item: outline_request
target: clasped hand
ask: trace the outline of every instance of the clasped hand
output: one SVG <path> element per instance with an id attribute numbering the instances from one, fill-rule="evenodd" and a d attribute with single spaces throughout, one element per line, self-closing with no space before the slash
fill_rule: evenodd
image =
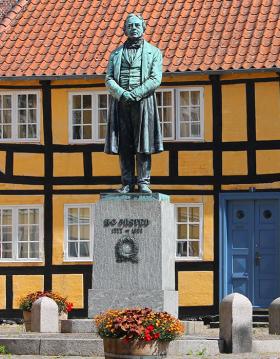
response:
<path id="1" fill-rule="evenodd" d="M 126 91 L 122 94 L 122 97 L 121 97 L 123 101 L 128 102 L 135 102 L 136 100 L 135 98 L 130 92 Z"/>

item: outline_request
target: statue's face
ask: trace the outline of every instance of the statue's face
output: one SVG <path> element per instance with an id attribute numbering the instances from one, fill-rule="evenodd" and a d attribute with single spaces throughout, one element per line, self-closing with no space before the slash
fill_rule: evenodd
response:
<path id="1" fill-rule="evenodd" d="M 131 16 L 126 22 L 125 29 L 125 33 L 130 39 L 134 39 L 138 38 L 142 36 L 144 31 L 143 27 L 142 22 L 138 17 L 134 16 Z"/>

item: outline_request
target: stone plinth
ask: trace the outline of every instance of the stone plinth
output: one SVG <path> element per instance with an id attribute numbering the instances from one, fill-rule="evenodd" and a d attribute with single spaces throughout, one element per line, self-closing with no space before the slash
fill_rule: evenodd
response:
<path id="1" fill-rule="evenodd" d="M 274 334 L 279 335 L 280 333 L 280 298 L 277 298 L 270 304 L 269 309 L 269 334 Z"/>
<path id="2" fill-rule="evenodd" d="M 56 303 L 53 299 L 46 297 L 41 297 L 35 301 L 32 305 L 31 316 L 31 332 L 48 333 L 58 333 L 59 331 L 58 307 Z"/>
<path id="3" fill-rule="evenodd" d="M 252 305 L 248 298 L 238 293 L 232 293 L 223 299 L 220 305 L 220 339 L 224 340 L 224 351 L 227 353 L 244 353 L 252 351 Z"/>
<path id="4" fill-rule="evenodd" d="M 178 301 L 175 289 L 175 232 L 174 205 L 169 203 L 169 197 L 158 194 L 145 195 L 137 194 L 116 195 L 103 195 L 95 208 L 93 275 L 92 290 L 89 291 L 89 318 L 109 308 L 120 308 L 138 306 L 147 306 L 157 310 L 165 310 L 177 316 Z"/>

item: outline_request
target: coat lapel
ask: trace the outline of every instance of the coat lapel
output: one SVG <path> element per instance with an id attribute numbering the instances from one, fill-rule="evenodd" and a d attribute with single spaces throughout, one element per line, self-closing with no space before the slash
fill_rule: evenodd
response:
<path id="1" fill-rule="evenodd" d="M 119 82 L 120 72 L 121 67 L 121 63 L 123 51 L 123 47 L 121 47 L 115 54 L 114 73 L 115 72 L 114 76 L 117 81 Z"/>
<path id="2" fill-rule="evenodd" d="M 146 77 L 148 73 L 148 66 L 149 68 L 148 60 L 150 53 L 152 53 L 151 49 L 148 42 L 144 41 L 142 53 L 142 61 L 141 76 L 142 84 L 146 79 Z"/>

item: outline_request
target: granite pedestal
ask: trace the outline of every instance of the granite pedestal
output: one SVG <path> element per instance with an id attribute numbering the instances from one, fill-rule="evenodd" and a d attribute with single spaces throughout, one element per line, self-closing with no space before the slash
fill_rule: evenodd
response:
<path id="1" fill-rule="evenodd" d="M 95 209 L 93 275 L 92 288 L 89 292 L 89 318 L 107 309 L 139 306 L 144 307 L 150 307 L 156 310 L 164 310 L 176 316 L 178 308 L 178 296 L 175 290 L 175 230 L 174 205 L 170 203 L 168 196 L 157 194 L 149 194 L 109 195 L 104 194 L 96 205 Z"/>

